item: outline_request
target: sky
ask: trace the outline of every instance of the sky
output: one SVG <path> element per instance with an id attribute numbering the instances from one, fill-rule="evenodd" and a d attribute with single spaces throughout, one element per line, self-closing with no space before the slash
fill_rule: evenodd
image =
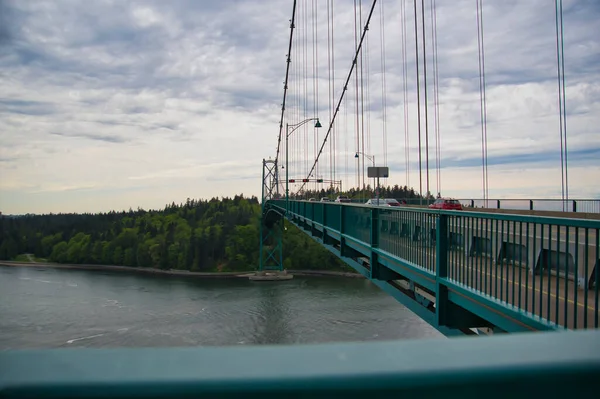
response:
<path id="1" fill-rule="evenodd" d="M 262 161 L 276 156 L 283 91 L 292 1 L 271 0 L 175 1 L 36 1 L 0 0 L 0 211 L 4 214 L 79 212 L 159 208 L 188 199 L 261 194 Z M 489 198 L 557 198 L 561 193 L 559 120 L 558 115 L 555 16 L 552 1 L 483 1 L 487 114 Z M 439 126 L 441 142 L 441 188 L 436 184 L 433 105 L 429 105 L 430 191 L 458 198 L 482 198 L 481 135 L 475 1 L 436 1 L 439 85 Z M 403 63 L 401 1 L 378 1 L 367 35 L 368 70 L 362 69 L 369 89 L 366 99 L 367 141 L 363 152 L 375 156 L 378 165 L 390 166 L 390 178 L 384 183 L 414 186 L 419 189 L 414 21 L 407 17 L 407 62 Z M 600 198 L 600 72 L 600 3 L 596 0 L 563 1 L 570 198 Z M 332 105 L 339 97 L 354 54 L 354 1 L 333 0 L 333 56 L 328 58 L 327 0 L 300 0 L 292 62 L 285 122 L 294 123 L 317 114 L 325 126 L 319 132 L 321 142 L 330 123 Z M 353 88 L 349 89 L 329 141 L 335 137 L 336 176 L 347 187 L 356 184 Z M 301 142 L 303 135 L 314 141 L 314 135 L 298 131 L 290 160 L 299 178 L 314 161 L 314 142 Z M 328 142 L 317 174 L 326 178 L 332 175 Z M 308 56 L 301 55 L 303 37 L 312 43 L 311 21 L 316 21 L 316 48 L 306 47 Z M 403 64 L 408 74 L 408 114 L 404 114 Z M 405 118 L 409 129 L 409 169 L 406 173 Z M 366 19 L 371 1 L 362 1 L 361 19 Z M 328 66 L 333 60 L 333 79 L 328 79 Z M 406 1 L 407 15 L 412 16 L 412 2 Z M 310 65 L 318 60 L 318 78 Z M 426 24 L 429 51 L 431 25 Z M 385 81 L 385 98 L 382 94 L 382 75 Z M 434 69 L 429 56 L 428 74 Z M 386 68 L 382 74 L 382 52 Z"/>

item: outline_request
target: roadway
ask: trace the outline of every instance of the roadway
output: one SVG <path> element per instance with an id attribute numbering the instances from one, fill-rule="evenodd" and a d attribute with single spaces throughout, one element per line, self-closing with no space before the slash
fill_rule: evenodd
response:
<path id="1" fill-rule="evenodd" d="M 512 262 L 498 263 L 489 256 L 468 256 L 462 249 L 451 249 L 448 254 L 448 277 L 458 283 L 515 307 L 570 329 L 599 328 L 599 298 L 598 289 L 577 289 L 575 282 L 556 275 L 545 270 L 542 274 L 532 275 L 524 263 Z M 435 274 L 436 264 L 435 247 L 424 241 L 414 241 L 409 237 L 401 237 L 396 235 L 382 234 L 380 238 L 380 249 L 398 257 L 419 265 Z"/>
<path id="2" fill-rule="evenodd" d="M 526 248 L 526 250 L 542 248 L 564 251 L 569 242 L 569 252 L 577 262 L 579 269 L 575 272 L 573 265 L 567 272 L 580 278 L 586 271 L 588 279 L 592 273 L 595 263 L 600 257 L 598 241 L 600 237 L 599 228 L 577 228 L 563 226 L 509 221 L 493 221 L 489 219 L 457 215 L 449 218 L 449 232 L 463 234 L 462 242 L 448 250 L 449 278 L 460 284 L 478 291 L 485 295 L 569 329 L 599 328 L 599 306 L 598 283 L 592 290 L 586 285 L 578 289 L 574 280 L 559 276 L 547 269 L 535 275 L 530 270 L 533 262 L 537 262 L 537 255 L 532 256 L 528 253 L 514 254 L 509 262 L 497 263 L 494 254 L 498 254 L 500 243 L 505 242 Z M 435 273 L 435 243 L 430 236 L 437 217 L 435 213 L 419 214 L 383 208 L 379 220 L 387 222 L 387 230 L 379 232 L 379 245 L 380 249 Z M 350 215 L 345 233 L 369 243 L 370 229 L 366 214 L 359 212 Z M 465 245 L 472 234 L 490 240 L 489 255 L 468 256 Z M 413 241 L 414 228 L 418 224 L 422 228 L 417 240 Z M 401 236 L 403 222 L 408 224 L 408 236 Z M 398 223 L 395 233 L 391 234 L 392 222 Z M 569 265 L 565 257 L 562 262 Z M 491 223 L 481 222 L 487 220 Z"/>

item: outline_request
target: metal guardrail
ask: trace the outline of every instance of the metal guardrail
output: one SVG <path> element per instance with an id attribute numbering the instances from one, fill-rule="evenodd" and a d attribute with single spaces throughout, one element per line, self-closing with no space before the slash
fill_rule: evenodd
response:
<path id="1" fill-rule="evenodd" d="M 325 244 L 332 246 L 345 258 L 351 258 L 363 267 L 362 271 L 367 277 L 405 288 L 433 302 L 438 319 L 443 299 L 450 300 L 498 327 L 495 313 L 500 312 L 535 329 L 554 328 L 582 329 L 599 328 L 600 246 L 600 221 L 457 211 L 445 211 L 424 209 L 371 207 L 362 205 L 300 201 L 290 201 L 290 218 Z M 285 201 L 272 201 L 272 205 L 285 210 Z M 504 328 L 514 328 L 509 322 Z"/>
<path id="2" fill-rule="evenodd" d="M 480 199 L 457 199 L 465 206 L 473 208 L 489 208 L 515 210 L 529 210 L 563 212 L 596 213 L 600 213 L 600 199 L 572 199 L 568 200 L 554 199 L 490 199 L 486 200 Z"/>
<path id="3" fill-rule="evenodd" d="M 396 396 L 409 397 L 478 398 L 515 398 L 548 397 L 591 398 L 597 395 L 600 366 L 600 331 L 580 331 L 565 333 L 528 334 L 505 335 L 475 339 L 455 339 L 314 345 L 231 347 L 126 349 L 74 349 L 14 351 L 0 352 L 0 398 L 173 398 L 209 397 L 216 398 L 258 397 L 265 398 L 300 397 L 360 397 L 379 398 Z"/>
<path id="4" fill-rule="evenodd" d="M 500 209 L 509 210 L 563 212 L 586 213 L 593 213 L 600 214 L 600 199 L 570 199 L 568 200 L 554 199 L 487 199 L 455 198 L 465 207 L 470 208 Z M 408 205 L 418 205 L 427 206 L 435 202 L 435 199 L 405 198 L 394 198 L 399 201 L 403 201 Z M 363 204 L 367 202 L 369 198 L 356 198 L 351 200 L 352 203 Z"/>

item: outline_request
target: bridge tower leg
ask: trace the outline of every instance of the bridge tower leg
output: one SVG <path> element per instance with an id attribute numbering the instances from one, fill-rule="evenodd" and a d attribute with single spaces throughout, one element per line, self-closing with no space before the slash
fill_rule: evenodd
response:
<path id="1" fill-rule="evenodd" d="M 250 276 L 251 280 L 271 281 L 280 280 L 288 280 L 294 277 L 285 271 L 283 265 L 283 246 L 282 241 L 284 225 L 284 220 L 283 215 L 267 206 L 269 200 L 280 198 L 279 192 L 278 169 L 276 161 L 263 159 L 262 182 L 261 214 L 260 233 L 259 270 L 255 275 Z"/>

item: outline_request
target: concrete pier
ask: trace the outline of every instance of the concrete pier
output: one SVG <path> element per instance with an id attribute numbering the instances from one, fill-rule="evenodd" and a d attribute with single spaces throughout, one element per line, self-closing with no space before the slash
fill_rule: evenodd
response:
<path id="1" fill-rule="evenodd" d="M 249 276 L 249 280 L 256 281 L 281 281 L 290 280 L 294 277 L 292 274 L 288 274 L 286 270 L 282 271 L 259 271 L 254 274 Z"/>

